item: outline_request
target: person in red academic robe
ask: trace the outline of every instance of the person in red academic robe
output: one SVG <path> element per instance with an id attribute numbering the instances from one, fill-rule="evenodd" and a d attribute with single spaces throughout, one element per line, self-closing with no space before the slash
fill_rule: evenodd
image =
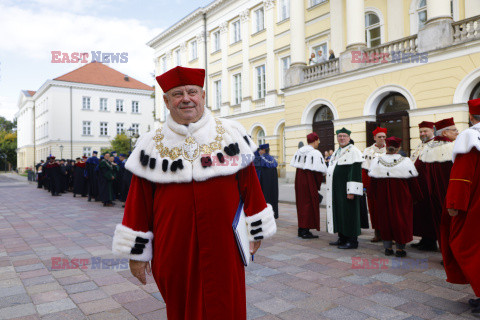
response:
<path id="1" fill-rule="evenodd" d="M 377 221 L 374 200 L 376 197 L 376 195 L 372 193 L 372 189 L 370 187 L 370 178 L 368 174 L 371 162 L 380 156 L 386 153 L 386 148 L 385 141 L 387 137 L 387 129 L 385 128 L 378 127 L 372 132 L 375 142 L 372 146 L 366 148 L 363 153 L 365 160 L 362 164 L 362 181 L 363 185 L 366 190 L 368 206 L 368 210 L 370 214 L 370 219 L 372 227 L 375 232 L 375 236 L 369 241 L 373 242 L 377 242 L 381 241 L 380 232 Z M 381 214 L 381 211 L 378 213 Z"/>
<path id="2" fill-rule="evenodd" d="M 373 161 L 370 166 L 369 174 L 372 191 L 375 196 L 374 200 L 375 208 L 382 211 L 377 211 L 382 213 L 377 216 L 380 233 L 384 246 L 386 256 L 393 255 L 392 240 L 396 243 L 396 250 L 395 255 L 398 257 L 406 257 L 405 244 L 413 240 L 413 203 L 422 197 L 422 193 L 417 180 L 418 173 L 412 161 L 408 158 L 398 154 L 402 140 L 396 137 L 388 137 L 386 141 L 387 152 Z"/>
<path id="3" fill-rule="evenodd" d="M 253 164 L 254 152 L 257 148 L 241 125 L 231 120 L 215 118 L 205 107 L 205 93 L 203 89 L 205 70 L 176 67 L 157 77 L 158 82 L 164 92 L 164 100 L 170 112 L 163 127 L 155 131 L 144 134 L 138 141 L 125 167 L 133 173 L 122 223 L 116 227 L 112 248 L 115 253 L 128 255 L 132 274 L 144 284 L 146 283 L 145 271 L 151 271 L 166 305 L 168 320 L 246 319 L 246 298 L 244 265 L 237 247 L 232 225 L 241 197 L 243 201 L 251 253 L 255 252 L 263 239 L 270 237 L 277 231 L 272 207 L 266 204 Z"/>
<path id="4" fill-rule="evenodd" d="M 319 238 L 311 233 L 310 229 L 320 230 L 320 205 L 321 199 L 319 193 L 323 176 L 326 172 L 327 168 L 324 158 L 318 148 L 320 141 L 317 133 L 310 133 L 307 137 L 307 141 L 308 145 L 301 147 L 295 154 L 291 161 L 291 166 L 296 167 L 295 184 L 295 190 L 298 225 L 298 236 L 305 239 Z"/>
<path id="5" fill-rule="evenodd" d="M 417 243 L 411 244 L 411 247 L 424 251 L 434 251 L 438 248 L 436 244 L 437 240 L 431 209 L 431 200 L 427 197 L 425 197 L 413 205 L 413 235 L 421 237 L 421 240 Z M 420 158 L 426 146 L 434 137 L 434 123 L 432 122 L 424 121 L 419 124 L 419 134 L 421 142 L 413 152 L 410 158 L 414 164 L 419 174 L 418 181 L 423 195 L 429 195 L 428 186 L 428 180 L 426 168 L 426 165 Z"/>
<path id="6" fill-rule="evenodd" d="M 432 219 L 434 223 L 435 231 L 439 244 L 441 244 L 440 235 L 440 226 L 443 206 L 448 186 L 451 168 L 453 164 L 452 160 L 453 148 L 453 143 L 458 135 L 458 131 L 455 125 L 453 118 L 447 118 L 435 123 L 436 135 L 433 140 L 427 144 L 420 158 L 425 164 L 428 180 L 429 198 L 431 199 Z"/>
<path id="7" fill-rule="evenodd" d="M 480 98 L 468 102 L 471 122 L 473 126 L 460 134 L 455 142 L 453 153 L 453 162 L 445 203 L 446 210 L 443 211 L 441 229 L 442 233 L 441 240 L 441 248 L 448 282 L 460 284 L 470 284 L 477 298 L 468 301 L 473 308 L 472 312 L 480 316 L 480 258 L 480 239 L 478 235 L 480 223 Z"/>

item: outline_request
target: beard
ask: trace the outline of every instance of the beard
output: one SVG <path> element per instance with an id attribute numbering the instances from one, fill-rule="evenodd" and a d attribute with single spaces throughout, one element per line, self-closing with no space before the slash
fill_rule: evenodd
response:
<path id="1" fill-rule="evenodd" d="M 421 141 L 425 143 L 426 142 L 429 140 L 430 140 L 430 138 L 426 136 L 422 136 L 424 137 L 420 137 Z"/>

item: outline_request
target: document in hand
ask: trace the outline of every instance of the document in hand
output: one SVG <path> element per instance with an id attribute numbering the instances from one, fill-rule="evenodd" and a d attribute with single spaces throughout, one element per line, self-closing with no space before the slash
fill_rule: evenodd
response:
<path id="1" fill-rule="evenodd" d="M 250 246 L 248 238 L 248 233 L 246 221 L 246 217 L 243 208 L 244 204 L 241 199 L 236 212 L 235 217 L 233 221 L 232 226 L 235 238 L 238 248 L 239 252 L 245 266 L 248 266 L 249 262 L 251 261 Z"/>

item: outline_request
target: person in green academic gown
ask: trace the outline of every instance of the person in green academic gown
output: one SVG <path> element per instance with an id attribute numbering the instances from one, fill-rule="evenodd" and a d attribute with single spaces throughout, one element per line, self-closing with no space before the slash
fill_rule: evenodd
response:
<path id="1" fill-rule="evenodd" d="M 326 177 L 327 185 L 327 201 L 326 205 L 327 209 L 327 231 L 330 233 L 338 233 L 338 240 L 329 244 L 334 245 L 341 249 L 355 249 L 359 246 L 357 238 L 360 233 L 360 199 L 363 194 L 362 173 L 362 163 L 364 160 L 363 156 L 359 149 L 353 145 L 353 141 L 350 137 L 351 131 L 344 128 L 336 131 L 339 148 L 331 157 Z"/>

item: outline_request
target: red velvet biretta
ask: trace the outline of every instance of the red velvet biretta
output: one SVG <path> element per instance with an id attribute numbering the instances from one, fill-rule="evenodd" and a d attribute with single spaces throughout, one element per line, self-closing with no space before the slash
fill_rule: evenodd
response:
<path id="1" fill-rule="evenodd" d="M 164 93 L 174 88 L 179 86 L 190 85 L 195 85 L 199 86 L 203 88 L 204 84 L 205 74 L 205 69 L 189 68 L 178 66 L 155 78 L 161 87 Z"/>
<path id="2" fill-rule="evenodd" d="M 433 129 L 434 127 L 434 123 L 432 122 L 426 121 L 424 121 L 418 124 L 419 128 L 428 128 Z"/>
<path id="3" fill-rule="evenodd" d="M 387 134 L 387 129 L 385 128 L 378 127 L 373 131 L 373 135 L 374 137 L 379 133 L 383 133 Z"/>
<path id="4" fill-rule="evenodd" d="M 319 140 L 319 138 L 317 134 L 313 132 L 313 133 L 308 134 L 307 137 L 307 141 L 308 143 L 312 143 L 317 140 Z"/>
<path id="5" fill-rule="evenodd" d="M 470 114 L 475 115 L 480 115 L 480 97 L 479 99 L 475 99 L 468 101 L 469 111 Z"/>
<path id="6" fill-rule="evenodd" d="M 402 140 L 402 139 L 393 136 L 386 139 L 386 146 L 389 147 L 399 148 L 401 144 Z"/>
<path id="7" fill-rule="evenodd" d="M 453 126 L 455 125 L 453 117 L 451 118 L 449 118 L 441 120 L 435 123 L 435 126 L 436 130 L 440 130 L 445 128 L 448 127 Z"/>

